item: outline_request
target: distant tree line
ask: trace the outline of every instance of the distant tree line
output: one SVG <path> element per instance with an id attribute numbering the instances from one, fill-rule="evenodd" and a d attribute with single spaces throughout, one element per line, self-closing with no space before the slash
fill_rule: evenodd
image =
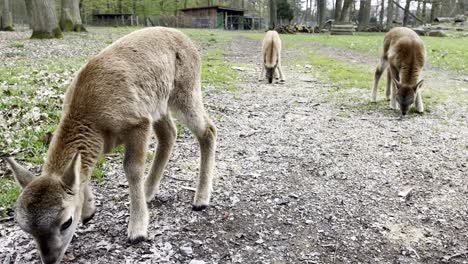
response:
<path id="1" fill-rule="evenodd" d="M 462 14 L 468 9 L 468 0 L 318 0 L 0 0 L 1 15 L 0 20 L 0 30 L 14 30 L 15 14 L 23 14 L 27 19 L 33 32 L 32 37 L 41 38 L 61 37 L 63 31 L 85 31 L 82 18 L 91 17 L 95 14 L 133 14 L 144 20 L 148 17 L 155 17 L 165 15 L 181 16 L 180 10 L 184 8 L 218 5 L 243 9 L 249 14 L 263 18 L 270 22 L 268 27 L 273 28 L 279 23 L 291 23 L 308 24 L 315 23 L 319 26 L 323 26 L 328 19 L 332 19 L 337 23 L 357 23 L 360 30 L 364 30 L 369 27 L 370 22 L 387 29 L 392 27 L 394 20 L 406 25 L 416 21 L 420 23 L 432 22 L 436 16 L 453 16 L 457 14 Z M 410 9 L 412 5 L 416 5 L 417 9 Z"/>

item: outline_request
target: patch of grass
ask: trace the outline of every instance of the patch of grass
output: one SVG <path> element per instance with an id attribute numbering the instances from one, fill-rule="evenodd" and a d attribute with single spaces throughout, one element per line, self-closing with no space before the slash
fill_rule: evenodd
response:
<path id="1" fill-rule="evenodd" d="M 224 59 L 224 51 L 220 49 L 208 50 L 203 59 L 202 68 L 202 83 L 204 84 L 226 89 L 230 90 L 234 90 L 237 88 L 235 84 L 238 78 L 238 73 L 230 68 L 235 65 L 229 62 Z"/>
<path id="2" fill-rule="evenodd" d="M 105 171 L 103 166 L 106 161 L 107 160 L 103 157 L 100 157 L 96 166 L 93 171 L 92 175 L 98 184 L 104 182 L 105 178 Z"/>
<path id="3" fill-rule="evenodd" d="M 1 177 L 0 180 L 0 217 L 4 217 L 11 213 L 13 211 L 15 202 L 20 193 L 20 189 L 14 181 L 14 180 L 5 177 Z"/>
<path id="4" fill-rule="evenodd" d="M 358 33 L 357 35 L 351 36 L 335 36 L 322 34 L 300 35 L 281 35 L 286 47 L 290 47 L 296 43 L 301 42 L 318 43 L 327 46 L 336 48 L 352 50 L 376 56 L 377 58 L 382 53 L 384 33 Z M 433 66 L 439 68 L 455 71 L 468 72 L 468 45 L 466 45 L 468 37 L 458 37 L 447 37 L 443 38 L 429 37 L 422 37 L 426 47 L 428 63 Z"/>
<path id="5" fill-rule="evenodd" d="M 356 108 L 367 110 L 373 110 L 389 103 L 385 99 L 384 91 L 386 84 L 386 73 L 383 74 L 379 84 L 378 98 L 380 98 L 377 104 L 372 104 L 370 101 L 374 77 L 374 68 L 368 65 L 354 64 L 321 56 L 311 51 L 303 50 L 305 59 L 298 60 L 294 63 L 299 65 L 310 64 L 314 66 L 313 71 L 322 81 L 332 83 L 335 88 L 329 89 L 328 97 L 336 101 L 342 105 L 347 105 L 352 102 Z M 456 91 L 456 89 L 446 89 L 426 88 L 423 92 L 423 101 L 425 105 L 425 111 L 429 112 L 439 104 L 450 101 L 456 103 L 462 103 L 467 99 L 467 95 L 459 94 L 455 97 L 451 96 L 451 91 Z M 358 91 L 363 89 L 363 93 Z M 409 111 L 415 111 L 413 108 Z"/>
<path id="6" fill-rule="evenodd" d="M 14 48 L 24 48 L 24 43 L 20 42 L 15 42 L 11 44 L 10 43 L 9 47 Z"/>
<path id="7" fill-rule="evenodd" d="M 8 58 L 20 57 L 24 57 L 25 55 L 25 53 L 23 52 L 18 52 L 14 51 L 16 52 L 9 52 L 5 53 L 5 56 Z"/>

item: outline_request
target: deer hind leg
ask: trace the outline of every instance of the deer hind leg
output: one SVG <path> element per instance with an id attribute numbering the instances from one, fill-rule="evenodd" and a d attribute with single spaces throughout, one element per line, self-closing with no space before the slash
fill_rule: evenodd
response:
<path id="1" fill-rule="evenodd" d="M 382 56 L 380 63 L 377 67 L 375 73 L 374 80 L 374 84 L 372 96 L 372 102 L 375 103 L 376 103 L 377 100 L 378 84 L 382 75 L 382 74 L 385 70 L 388 64 L 388 61 L 383 57 Z"/>
<path id="2" fill-rule="evenodd" d="M 386 91 L 386 100 L 389 101 L 391 97 L 390 98 L 391 94 L 392 79 L 390 70 L 388 68 L 387 72 L 387 76 Z"/>
<path id="3" fill-rule="evenodd" d="M 84 198 L 81 216 L 81 220 L 83 224 L 86 224 L 93 218 L 96 211 L 94 195 L 93 194 L 87 182 L 84 191 Z"/>
<path id="4" fill-rule="evenodd" d="M 124 143 L 125 147 L 124 170 L 129 184 L 130 200 L 130 217 L 128 229 L 128 241 L 133 244 L 141 241 L 147 239 L 147 230 L 149 219 L 148 211 L 146 203 L 144 188 L 144 167 L 147 151 L 147 145 L 150 132 L 150 120 L 143 120 L 140 124 L 134 127 L 126 133 L 126 138 Z"/>
<path id="5" fill-rule="evenodd" d="M 397 68 L 395 67 L 389 67 L 390 72 L 391 70 L 390 77 L 391 77 L 390 80 L 392 82 L 391 86 L 390 101 L 390 108 L 392 109 L 396 109 L 398 108 L 398 104 L 396 98 L 398 89 L 395 85 L 392 80 L 394 78 L 399 81 L 399 72 Z"/>
<path id="6" fill-rule="evenodd" d="M 200 146 L 201 157 L 199 175 L 196 192 L 193 203 L 192 209 L 196 211 L 203 210 L 209 205 L 212 188 L 212 182 L 215 163 L 216 135 L 216 127 L 207 115 L 202 103 L 201 96 L 193 95 L 191 102 L 187 105 L 179 105 L 175 110 L 176 117 L 188 127 L 197 138 Z"/>
<path id="7" fill-rule="evenodd" d="M 156 134 L 158 140 L 158 144 L 155 158 L 153 161 L 150 172 L 147 178 L 145 183 L 145 187 L 146 201 L 148 202 L 154 198 L 158 193 L 161 180 L 164 170 L 167 164 L 173 148 L 177 135 L 177 131 L 171 117 L 169 115 L 162 118 L 153 124 L 153 128 Z"/>

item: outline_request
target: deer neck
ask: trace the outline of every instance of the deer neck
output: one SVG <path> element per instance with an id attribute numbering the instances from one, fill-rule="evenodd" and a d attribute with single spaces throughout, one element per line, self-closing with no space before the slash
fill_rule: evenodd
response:
<path id="1" fill-rule="evenodd" d="M 96 165 L 99 157 L 102 153 L 103 149 L 103 138 L 93 126 L 91 122 L 87 122 L 82 120 L 78 121 L 69 116 L 61 120 L 59 126 L 53 136 L 51 144 L 49 148 L 46 161 L 43 170 L 43 174 L 48 175 L 56 174 L 61 175 L 65 170 L 75 154 L 79 152 L 81 156 L 81 174 L 88 179 L 90 178 L 92 171 Z"/>

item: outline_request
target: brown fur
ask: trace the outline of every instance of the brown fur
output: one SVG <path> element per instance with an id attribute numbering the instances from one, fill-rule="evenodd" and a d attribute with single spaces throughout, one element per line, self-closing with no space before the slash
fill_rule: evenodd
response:
<path id="1" fill-rule="evenodd" d="M 426 54 L 423 41 L 420 38 L 413 30 L 402 27 L 392 28 L 385 36 L 384 43 L 384 50 L 381 61 L 376 70 L 375 74 L 373 96 L 373 102 L 376 102 L 378 83 L 383 72 L 389 65 L 386 95 L 391 101 L 391 107 L 396 108 L 397 101 L 403 115 L 406 115 L 411 105 L 416 101 L 416 107 L 418 112 L 424 112 L 420 86 L 421 88 L 422 82 L 419 78 L 425 62 L 425 58 Z"/>
<path id="2" fill-rule="evenodd" d="M 281 82 L 284 82 L 284 78 L 281 66 L 281 54 L 282 44 L 279 35 L 276 31 L 272 30 L 267 32 L 263 40 L 262 45 L 262 67 L 261 72 L 259 77 L 259 81 L 262 81 L 266 75 L 269 83 L 272 83 L 273 78 L 278 79 L 279 76 Z"/>
<path id="3" fill-rule="evenodd" d="M 81 68 L 66 94 L 60 123 L 53 136 L 41 176 L 35 178 L 10 158 L 9 162 L 16 178 L 24 189 L 18 201 L 17 218 L 22 228 L 34 236 L 44 263 L 59 263 L 80 218 L 84 222 L 94 215 L 95 209 L 93 196 L 88 183 L 99 156 L 120 144 L 125 145 L 124 170 L 129 183 L 130 193 L 130 221 L 127 235 L 131 243 L 146 239 L 149 219 L 146 203 L 157 195 L 161 178 L 176 138 L 176 130 L 171 118 L 170 111 L 182 122 L 188 126 L 198 139 L 201 149 L 200 175 L 193 205 L 193 210 L 201 210 L 207 206 L 211 195 L 216 135 L 216 128 L 206 114 L 203 106 L 200 85 L 200 59 L 196 46 L 182 33 L 173 29 L 157 27 L 136 31 L 118 40 L 93 58 Z M 155 130 L 158 140 L 157 153 L 148 177 L 143 177 L 144 166 L 151 129 Z M 41 225 L 48 228 L 39 232 L 32 223 L 35 218 L 42 219 Z M 73 223 L 72 227 L 60 232 L 70 218 Z M 43 239 L 48 231 L 48 239 Z"/>

